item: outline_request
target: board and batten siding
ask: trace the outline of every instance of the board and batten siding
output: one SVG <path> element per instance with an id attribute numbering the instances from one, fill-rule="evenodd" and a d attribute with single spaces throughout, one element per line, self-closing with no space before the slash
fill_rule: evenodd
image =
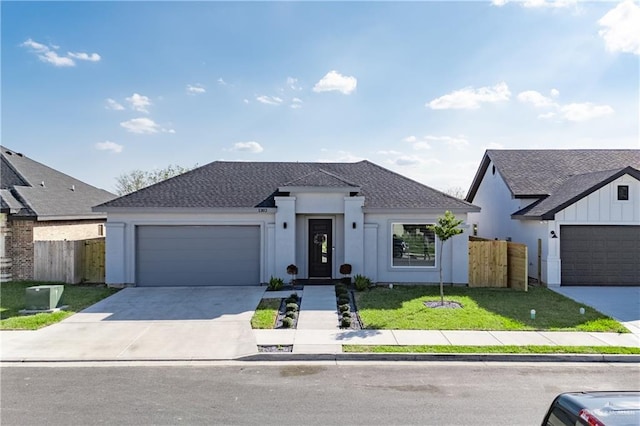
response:
<path id="1" fill-rule="evenodd" d="M 636 225 L 640 224 L 640 182 L 631 176 L 624 175 L 555 214 L 555 219 L 558 224 L 566 223 L 587 224 L 631 224 Z M 617 185 L 629 185 L 629 201 L 617 201 Z"/>

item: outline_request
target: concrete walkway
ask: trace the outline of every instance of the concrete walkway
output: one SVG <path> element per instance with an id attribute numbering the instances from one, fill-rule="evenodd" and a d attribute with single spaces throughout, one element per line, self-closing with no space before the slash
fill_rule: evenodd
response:
<path id="1" fill-rule="evenodd" d="M 342 345 L 462 345 L 485 346 L 514 345 L 611 346 L 640 347 L 640 336 L 632 334 L 568 332 L 452 331 L 426 330 L 343 330 L 339 328 L 333 286 L 307 286 L 301 291 L 296 291 L 302 298 L 297 330 L 251 330 L 250 320 L 261 298 L 277 298 L 290 296 L 291 291 L 265 292 L 265 287 L 219 287 L 127 288 L 79 313 L 61 322 L 36 331 L 0 331 L 0 362 L 66 361 L 188 361 L 244 359 L 258 355 L 258 345 L 293 345 L 293 356 L 335 355 L 342 353 Z M 341 356 L 356 355 L 360 359 L 367 354 L 346 354 Z"/>

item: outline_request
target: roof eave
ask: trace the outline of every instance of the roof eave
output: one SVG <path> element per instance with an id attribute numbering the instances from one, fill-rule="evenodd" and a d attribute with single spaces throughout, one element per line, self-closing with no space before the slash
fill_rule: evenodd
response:
<path id="1" fill-rule="evenodd" d="M 322 186 L 282 186 L 277 189 L 281 192 L 298 193 L 304 192 L 309 193 L 343 193 L 360 192 L 362 187 L 356 186 L 346 186 L 342 187 Z"/>
<path id="2" fill-rule="evenodd" d="M 112 213 L 125 214 L 129 213 L 138 214 L 152 213 L 156 214 L 161 213 L 166 213 L 170 214 L 179 213 L 197 213 L 201 214 L 206 213 L 214 214 L 225 213 L 275 213 L 278 209 L 274 207 L 117 207 L 111 206 L 109 207 L 98 206 L 93 207 L 93 211 L 103 212 L 107 214 Z"/>
<path id="3" fill-rule="evenodd" d="M 467 208 L 390 208 L 386 207 L 382 208 L 370 207 L 363 207 L 363 213 L 382 214 L 414 214 L 418 213 L 423 214 L 436 214 L 441 215 L 447 210 L 453 213 L 465 214 L 469 213 L 480 212 L 480 207 L 474 206 Z"/>

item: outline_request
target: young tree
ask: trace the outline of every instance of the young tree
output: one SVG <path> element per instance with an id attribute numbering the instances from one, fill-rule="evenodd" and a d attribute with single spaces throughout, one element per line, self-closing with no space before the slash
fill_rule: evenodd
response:
<path id="1" fill-rule="evenodd" d="M 121 196 L 122 196 L 167 179 L 184 173 L 198 166 L 187 168 L 177 165 L 170 165 L 162 169 L 156 169 L 151 171 L 135 170 L 121 175 L 116 178 L 116 193 Z"/>
<path id="2" fill-rule="evenodd" d="M 441 305 L 444 305 L 444 294 L 442 272 L 442 256 L 444 243 L 450 238 L 462 233 L 464 231 L 459 227 L 463 221 L 456 218 L 454 214 L 450 211 L 446 211 L 444 215 L 439 217 L 437 223 L 428 227 L 433 231 L 440 241 L 440 248 L 438 257 L 440 282 L 440 287 Z"/>

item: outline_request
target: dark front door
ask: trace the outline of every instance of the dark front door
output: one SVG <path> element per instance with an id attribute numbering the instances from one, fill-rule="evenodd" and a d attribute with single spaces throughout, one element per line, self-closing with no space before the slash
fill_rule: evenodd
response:
<path id="1" fill-rule="evenodd" d="M 311 219 L 309 222 L 309 278 L 318 277 L 332 277 L 332 219 Z"/>

